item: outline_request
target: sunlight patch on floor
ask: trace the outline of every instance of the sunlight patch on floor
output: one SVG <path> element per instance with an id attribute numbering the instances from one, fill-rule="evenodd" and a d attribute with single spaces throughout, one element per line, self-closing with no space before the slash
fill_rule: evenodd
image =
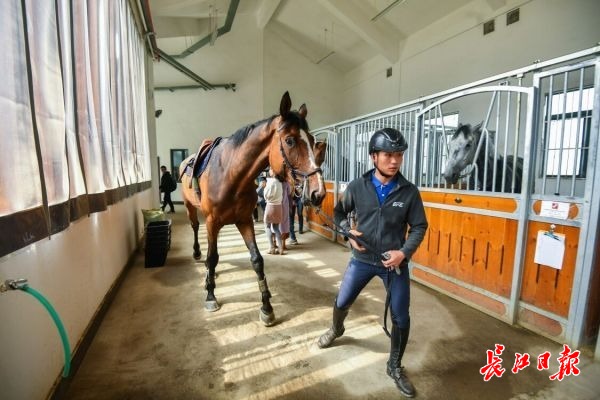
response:
<path id="1" fill-rule="evenodd" d="M 236 283 L 235 285 L 227 287 L 222 286 L 215 288 L 215 294 L 218 299 L 226 299 L 232 297 L 244 295 L 251 293 L 255 293 L 258 299 L 260 295 L 260 293 L 257 282 L 254 281 L 252 282 Z"/>
<path id="2" fill-rule="evenodd" d="M 322 261 L 318 259 L 309 259 L 311 260 L 306 260 L 304 261 L 307 268 L 316 268 L 325 266 L 326 264 Z"/>
<path id="3" fill-rule="evenodd" d="M 236 302 L 234 303 L 229 303 L 223 304 L 220 310 L 216 312 L 205 312 L 205 321 L 217 321 L 223 319 L 228 319 L 245 314 L 249 312 L 254 312 L 258 313 L 258 304 L 240 305 L 243 303 Z"/>
<path id="4" fill-rule="evenodd" d="M 285 322 L 285 333 L 291 330 L 298 331 L 303 331 L 301 326 L 323 320 L 323 326 L 304 333 L 291 336 L 285 334 L 279 330 L 270 330 L 264 331 L 262 327 L 259 327 L 263 334 L 277 339 L 277 341 L 264 346 L 250 348 L 249 350 L 223 358 L 224 370 L 231 371 L 241 368 L 248 367 L 254 375 L 268 371 L 256 371 L 257 363 L 275 358 L 287 357 L 292 352 L 308 346 L 316 346 L 316 342 L 321 334 L 326 331 L 331 321 L 323 319 L 321 313 L 309 313 L 295 318 L 293 322 Z M 373 316 L 358 318 L 349 323 L 345 335 L 358 339 L 367 339 L 381 334 L 381 330 L 378 324 L 373 323 Z M 257 324 L 251 323 L 236 326 L 235 329 L 247 334 L 232 335 L 230 328 L 214 331 L 213 334 L 222 346 L 231 345 L 251 338 L 248 333 L 256 329 Z M 297 361 L 303 360 L 298 354 Z M 244 375 L 247 379 L 249 376 L 247 371 Z M 229 336 L 233 336 L 235 340 L 230 340 Z"/>
<path id="5" fill-rule="evenodd" d="M 325 268 L 320 270 L 316 270 L 315 273 L 321 277 L 326 278 L 339 277 L 341 274 L 339 272 L 332 268 Z"/>
<path id="6" fill-rule="evenodd" d="M 300 261 L 304 260 L 313 259 L 314 256 L 312 254 L 305 252 L 297 252 L 298 248 L 299 247 L 293 246 L 287 246 L 292 250 L 287 250 L 289 251 L 286 255 L 287 258 L 294 260 Z"/>
<path id="7" fill-rule="evenodd" d="M 275 385 L 263 391 L 253 393 L 242 399 L 247 400 L 252 400 L 278 398 L 284 395 L 300 391 L 305 388 L 316 385 L 322 382 L 340 377 L 344 375 L 353 373 L 358 369 L 367 368 L 374 368 L 381 365 L 388 356 L 367 351 L 359 355 L 349 358 L 345 358 L 339 362 L 311 372 L 302 376 L 292 379 L 278 385 Z M 369 383 L 365 382 L 366 385 L 353 385 L 355 394 L 360 395 L 360 387 L 365 387 L 365 393 L 372 392 L 377 383 L 373 382 Z M 289 365 L 287 364 L 281 367 Z"/>

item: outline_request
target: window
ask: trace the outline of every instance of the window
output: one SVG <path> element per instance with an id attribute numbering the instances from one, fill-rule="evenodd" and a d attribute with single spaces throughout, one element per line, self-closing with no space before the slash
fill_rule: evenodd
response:
<path id="1" fill-rule="evenodd" d="M 546 96 L 545 103 L 544 134 L 544 167 L 546 176 L 573 176 L 584 179 L 586 172 L 592 109 L 593 105 L 593 88 L 588 88 L 581 91 L 577 90 L 561 93 L 553 94 L 550 100 L 551 112 L 548 114 L 550 97 Z"/>
<path id="2" fill-rule="evenodd" d="M 171 176 L 175 177 L 179 182 L 181 182 L 179 178 L 179 167 L 182 162 L 188 157 L 188 149 L 170 149 L 170 156 L 171 162 L 170 167 Z"/>

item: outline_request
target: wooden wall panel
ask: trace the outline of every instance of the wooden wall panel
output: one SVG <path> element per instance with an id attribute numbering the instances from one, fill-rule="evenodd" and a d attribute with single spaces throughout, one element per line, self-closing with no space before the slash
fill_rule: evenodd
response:
<path id="1" fill-rule="evenodd" d="M 433 269 L 443 274 L 484 289 L 504 297 L 509 297 L 512 278 L 517 222 L 503 218 L 479 215 L 463 212 L 426 207 L 426 212 L 429 224 L 429 228 L 423 243 L 413 257 L 415 262 Z"/>
<path id="2" fill-rule="evenodd" d="M 549 223 L 530 221 L 528 226 L 527 245 L 525 253 L 525 264 L 523 272 L 521 295 L 521 300 L 566 318 L 568 314 L 570 302 L 580 229 L 572 226 L 556 226 L 555 233 L 565 234 L 565 253 L 561 270 L 547 266 L 534 263 L 534 259 L 538 230 L 549 230 Z"/>
<path id="3" fill-rule="evenodd" d="M 511 213 L 516 211 L 517 207 L 517 203 L 514 198 L 492 197 L 477 195 L 471 195 L 460 193 L 454 193 L 432 192 L 421 191 L 421 197 L 424 202 L 428 202 L 465 207 L 494 211 L 509 212 Z"/>
<path id="4" fill-rule="evenodd" d="M 312 207 L 305 207 L 305 214 L 308 221 L 308 227 L 318 233 L 328 238 L 333 239 L 333 233 L 322 225 L 326 223 L 329 225 L 326 219 L 319 216 Z M 326 182 L 325 184 L 327 192 L 326 191 L 326 196 L 321 205 L 321 212 L 333 219 L 334 196 L 333 189 L 333 182 Z"/>

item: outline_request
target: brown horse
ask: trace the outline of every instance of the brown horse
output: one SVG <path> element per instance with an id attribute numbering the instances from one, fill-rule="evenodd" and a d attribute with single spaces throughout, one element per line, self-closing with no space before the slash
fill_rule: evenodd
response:
<path id="1" fill-rule="evenodd" d="M 304 103 L 298 111 L 291 111 L 291 100 L 287 91 L 281 99 L 280 114 L 240 129 L 230 137 L 223 140 L 214 149 L 206 168 L 199 181 L 200 196 L 190 184 L 190 176 L 183 173 L 191 157 L 183 161 L 180 168 L 182 194 L 189 219 L 194 232 L 193 258 L 200 259 L 201 253 L 198 241 L 198 227 L 197 208 L 204 214 L 207 233 L 208 247 L 205 264 L 207 269 L 205 285 L 207 292 L 204 308 L 208 311 L 217 311 L 220 307 L 214 294 L 215 287 L 215 271 L 219 258 L 217 246 L 217 239 L 219 232 L 224 225 L 235 224 L 240 233 L 250 253 L 252 266 L 257 275 L 259 288 L 262 296 L 262 305 L 259 316 L 261 321 L 267 326 L 273 325 L 275 321 L 274 312 L 269 300 L 271 296 L 264 272 L 264 262 L 256 243 L 253 218 L 252 213 L 257 201 L 255 179 L 269 164 L 277 174 L 296 180 L 303 179 L 304 188 L 303 193 L 304 201 L 317 205 L 321 203 L 326 194 L 322 173 L 318 163 L 323 162 L 325 143 L 315 143 L 313 136 L 308 132 L 308 126 L 306 121 L 307 109 Z"/>

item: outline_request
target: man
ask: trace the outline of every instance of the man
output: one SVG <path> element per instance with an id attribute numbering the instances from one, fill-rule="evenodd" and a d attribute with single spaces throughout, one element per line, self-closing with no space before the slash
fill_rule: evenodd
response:
<path id="1" fill-rule="evenodd" d="M 171 199 L 171 192 L 176 191 L 176 183 L 167 169 L 164 165 L 160 167 L 162 175 L 160 185 L 160 192 L 164 192 L 164 197 L 163 202 L 161 208 L 164 211 L 167 205 L 169 205 L 170 209 L 169 213 L 174 213 L 174 207 L 173 203 Z"/>
<path id="2" fill-rule="evenodd" d="M 256 190 L 257 196 L 257 204 L 253 213 L 255 222 L 258 222 L 258 207 L 260 206 L 264 218 L 264 213 L 266 205 L 266 201 L 264 197 L 264 189 L 266 185 L 266 178 L 262 175 L 258 177 L 258 186 Z"/>
<path id="3" fill-rule="evenodd" d="M 389 294 L 392 320 L 390 356 L 387 365 L 387 373 L 395 382 L 401 393 L 407 397 L 414 397 L 416 390 L 406 375 L 401 362 L 408 340 L 410 325 L 409 309 L 410 295 L 410 285 L 408 261 L 423 239 L 428 225 L 422 201 L 418 189 L 399 172 L 408 144 L 400 132 L 391 128 L 384 128 L 374 133 L 369 142 L 369 153 L 375 168 L 350 183 L 334 210 L 336 223 L 349 230 L 350 234 L 359 237 L 378 252 L 369 251 L 349 237 L 352 248 L 352 256 L 349 262 L 333 307 L 333 326 L 318 339 L 319 348 L 329 347 L 333 341 L 344 333 L 344 320 L 351 306 L 361 291 L 374 276 L 380 276 Z M 348 216 L 351 212 L 356 221 L 356 226 L 348 225 Z"/>
<path id="4" fill-rule="evenodd" d="M 297 186 L 291 195 L 290 208 L 290 234 L 291 244 L 298 245 L 298 243 L 295 231 L 295 215 L 298 214 L 298 221 L 299 233 L 302 234 L 303 232 L 303 209 L 302 196 L 298 194 L 298 190 Z"/>

